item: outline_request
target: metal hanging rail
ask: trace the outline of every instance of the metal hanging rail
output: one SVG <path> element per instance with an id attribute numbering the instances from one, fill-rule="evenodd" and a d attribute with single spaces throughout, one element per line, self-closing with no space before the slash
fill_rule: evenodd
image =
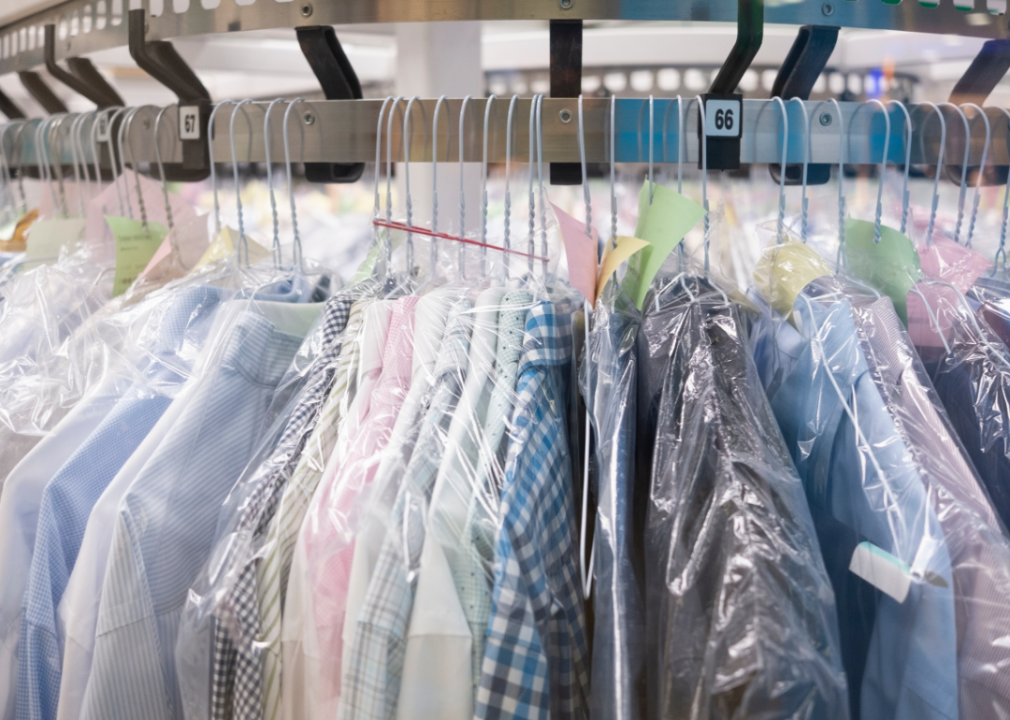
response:
<path id="1" fill-rule="evenodd" d="M 147 10 L 146 41 L 164 40 L 197 35 L 264 29 L 369 23 L 481 20 L 602 20 L 736 22 L 738 0 L 423 0 L 296 0 L 289 2 L 258 0 L 243 6 L 232 0 L 220 0 L 217 8 L 205 9 L 201 0 L 143 0 L 138 5 Z M 767 6 L 765 17 L 767 23 L 895 30 L 997 39 L 1010 37 L 1006 14 L 1008 0 L 956 0 L 940 0 L 936 6 L 908 0 L 893 4 L 879 0 L 801 0 Z M 129 0 L 71 0 L 0 28 L 0 75 L 44 65 L 43 30 L 47 24 L 57 25 L 56 61 L 129 44 L 126 17 Z"/>
<path id="2" fill-rule="evenodd" d="M 779 163 L 784 139 L 788 141 L 788 163 L 802 163 L 805 139 L 810 142 L 809 162 L 837 164 L 842 153 L 847 164 L 872 164 L 881 162 L 886 125 L 883 113 L 873 104 L 839 102 L 845 129 L 844 141 L 840 140 L 838 114 L 832 102 L 805 101 L 810 127 L 807 135 L 799 100 L 787 103 L 788 137 L 778 103 L 767 100 L 745 100 L 740 160 L 744 163 Z M 288 137 L 292 162 L 374 162 L 381 100 L 338 100 L 301 103 L 289 120 Z M 577 99 L 543 99 L 542 116 L 544 162 L 579 162 Z M 616 161 L 630 163 L 649 161 L 649 100 L 618 99 L 616 105 Z M 652 159 L 656 164 L 677 162 L 679 139 L 676 100 L 656 98 L 652 107 Z M 235 122 L 235 146 L 239 161 L 265 161 L 263 119 L 267 103 L 244 103 Z M 585 98 L 583 105 L 587 162 L 609 163 L 610 100 Z M 940 122 L 932 107 L 909 105 L 913 125 L 911 163 L 935 166 L 939 150 Z M 127 163 L 156 163 L 154 121 L 160 108 L 147 106 L 129 123 L 123 149 Z M 432 120 L 437 99 L 415 100 L 411 116 L 411 162 L 432 161 Z M 443 106 L 439 119 L 439 162 L 459 162 L 459 115 L 462 99 L 450 99 Z M 486 100 L 470 100 L 463 146 L 464 162 L 480 162 L 483 158 L 483 122 Z M 6 156 L 12 165 L 36 165 L 34 119 L 23 132 L 11 129 L 2 134 Z M 488 123 L 488 162 L 505 162 L 508 98 L 494 101 Z M 1007 116 L 999 108 L 986 108 L 991 134 L 986 164 L 1009 165 Z M 530 100 L 518 100 L 514 116 L 512 161 L 523 164 L 528 160 Z M 213 131 L 213 157 L 218 164 L 232 161 L 230 127 L 234 106 L 223 106 L 216 115 Z M 959 165 L 963 159 L 965 136 L 963 120 L 947 107 L 944 165 Z M 175 111 L 165 113 L 158 138 L 164 163 L 181 161 L 182 143 L 178 139 Z M 699 142 L 697 101 L 685 98 L 684 161 L 697 165 Z M 888 163 L 905 163 L 905 116 L 898 107 L 891 103 Z M 390 146 L 394 163 L 403 161 L 403 101 L 399 104 L 387 139 L 388 112 L 383 122 L 383 163 Z M 980 164 L 986 131 L 981 117 L 968 114 L 971 125 L 970 165 Z M 284 162 L 283 111 L 271 114 L 271 154 L 274 162 Z M 65 137 L 73 123 L 59 125 L 64 137 L 49 154 L 70 165 L 72 155 Z M 80 127 L 81 135 L 89 139 L 83 153 L 91 160 L 89 122 Z"/>

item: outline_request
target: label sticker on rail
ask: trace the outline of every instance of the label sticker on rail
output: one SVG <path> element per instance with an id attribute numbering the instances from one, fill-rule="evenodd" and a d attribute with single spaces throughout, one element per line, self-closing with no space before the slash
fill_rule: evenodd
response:
<path id="1" fill-rule="evenodd" d="M 198 140 L 201 138 L 200 117 L 200 111 L 199 106 L 181 106 L 179 109 L 179 136 L 181 140 Z"/>
<path id="2" fill-rule="evenodd" d="M 705 104 L 705 131 L 708 137 L 739 137 L 741 133 L 741 101 L 735 100 L 710 99 Z"/>

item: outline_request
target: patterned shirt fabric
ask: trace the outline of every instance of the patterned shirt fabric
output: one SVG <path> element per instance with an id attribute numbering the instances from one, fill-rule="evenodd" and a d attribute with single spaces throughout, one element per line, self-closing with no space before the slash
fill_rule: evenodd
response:
<path id="1" fill-rule="evenodd" d="M 411 576 L 415 574 L 425 535 L 425 518 L 432 488 L 435 482 L 451 420 L 465 382 L 470 344 L 475 318 L 466 301 L 461 301 L 450 310 L 445 337 L 435 371 L 432 401 L 426 414 L 391 516 L 387 533 L 374 569 L 363 606 L 357 618 L 349 664 L 345 667 L 338 715 L 339 719 L 385 718 L 393 716 L 399 694 L 399 678 L 413 593 Z"/>
<path id="2" fill-rule="evenodd" d="M 339 676 L 323 678 L 323 664 L 334 660 L 322 653 L 322 633 L 316 624 L 320 616 L 315 607 L 316 587 L 315 565 L 320 559 L 319 552 L 331 550 L 315 541 L 325 535 L 333 519 L 339 521 L 342 516 L 332 517 L 331 512 L 343 513 L 345 509 L 333 508 L 334 497 L 341 498 L 340 489 L 334 482 L 371 406 L 374 388 L 382 373 L 384 353 L 389 335 L 393 300 L 377 300 L 366 308 L 362 331 L 358 336 L 360 357 L 357 368 L 357 384 L 353 401 L 348 403 L 332 454 L 328 459 L 301 526 L 292 557 L 281 631 L 283 660 L 282 710 L 285 718 L 325 716 L 330 703 L 335 714 L 337 697 L 325 694 L 324 690 L 339 685 Z M 326 617 L 326 624 L 342 623 L 342 618 Z M 334 539 L 342 544 L 343 537 Z"/>
<path id="3" fill-rule="evenodd" d="M 313 430 L 318 414 L 332 383 L 341 346 L 339 338 L 347 323 L 353 296 L 348 291 L 332 296 L 325 306 L 322 333 L 322 353 L 310 367 L 305 385 L 287 419 L 271 456 L 257 468 L 251 478 L 241 481 L 252 490 L 239 511 L 233 534 L 226 539 L 236 551 L 241 544 L 252 554 L 251 544 L 258 542 L 273 516 L 307 435 Z M 224 718 L 234 717 L 252 720 L 262 717 L 261 676 L 262 663 L 254 643 L 259 634 L 259 616 L 256 589 L 256 559 L 238 555 L 233 562 L 242 562 L 230 594 L 219 607 L 218 621 L 215 625 L 212 667 L 211 718 Z M 241 629 L 240 641 L 237 646 L 228 627 Z M 186 639 L 180 634 L 180 646 Z M 247 538 L 243 544 L 239 536 Z"/>
<path id="4" fill-rule="evenodd" d="M 257 440 L 251 430 L 268 407 L 274 390 L 320 308 L 300 305 L 270 306 L 288 332 L 283 332 L 265 316 L 247 311 L 239 315 L 222 350 L 218 369 L 201 379 L 201 389 L 128 491 L 121 504 L 102 594 L 92 670 L 85 696 L 82 718 L 107 720 L 141 718 L 152 720 L 183 717 L 174 653 L 178 625 L 188 591 L 211 550 L 220 505 L 248 461 Z M 267 313 L 266 303 L 256 303 L 256 310 Z"/>
<path id="5" fill-rule="evenodd" d="M 397 300 L 394 306 L 382 359 L 382 374 L 376 384 L 366 420 L 357 430 L 350 451 L 330 484 L 330 492 L 320 510 L 320 531 L 308 537 L 307 550 L 315 627 L 320 659 L 316 710 L 324 717 L 332 717 L 337 713 L 341 687 L 341 670 L 345 613 L 354 545 L 353 537 L 358 515 L 356 504 L 360 495 L 370 489 L 380 459 L 409 388 L 412 366 L 414 326 L 414 311 L 418 296 L 407 296 Z"/>
<path id="6" fill-rule="evenodd" d="M 267 532 L 265 556 L 257 566 L 257 593 L 261 631 L 259 640 L 262 662 L 264 718 L 275 720 L 280 716 L 281 682 L 281 624 L 289 570 L 298 532 L 312 496 L 322 475 L 326 460 L 333 451 L 344 410 L 353 398 L 360 345 L 357 338 L 362 328 L 365 308 L 371 301 L 363 299 L 355 302 L 351 307 L 337 364 L 333 386 L 320 413 L 316 426 L 306 442 L 293 474 L 285 487 L 277 510 Z"/>
<path id="7" fill-rule="evenodd" d="M 479 456 L 468 513 L 461 532 L 447 534 L 443 554 L 451 574 L 428 573 L 424 559 L 421 564 L 421 576 L 426 588 L 419 588 L 413 612 L 419 619 L 418 627 L 411 621 L 400 697 L 407 707 L 424 707 L 432 713 L 430 717 L 447 717 L 447 708 L 437 702 L 422 703 L 419 699 L 430 696 L 432 664 L 427 660 L 436 649 L 443 663 L 455 667 L 461 659 L 447 657 L 451 649 L 461 654 L 469 644 L 471 673 L 470 697 L 475 695 L 483 661 L 485 636 L 491 607 L 491 585 L 497 510 L 503 476 L 506 425 L 511 417 L 527 315 L 532 303 L 532 295 L 525 289 L 510 290 L 502 299 L 497 322 L 497 341 L 494 378 L 478 448 Z M 468 627 L 469 643 L 449 639 L 459 626 Z M 454 594 L 458 597 L 458 604 L 443 601 Z M 458 618 L 450 611 L 457 607 L 462 610 Z M 438 585 L 435 579 L 444 579 L 452 584 Z M 439 607 L 427 607 L 432 600 Z M 420 618 L 431 618 L 423 623 L 423 632 Z"/>
<path id="8" fill-rule="evenodd" d="M 501 524 L 496 546 L 493 600 L 475 712 L 475 718 L 584 718 L 588 701 L 588 656 L 575 541 L 576 530 L 572 493 L 572 466 L 568 448 L 566 383 L 563 376 L 572 358 L 572 314 L 556 311 L 550 302 L 540 301 L 528 314 L 500 508 Z"/>

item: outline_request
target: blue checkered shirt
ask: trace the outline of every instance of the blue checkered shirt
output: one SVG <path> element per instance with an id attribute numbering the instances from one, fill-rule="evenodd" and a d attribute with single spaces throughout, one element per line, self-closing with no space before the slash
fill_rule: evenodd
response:
<path id="1" fill-rule="evenodd" d="M 495 580 L 481 678 L 477 693 L 475 717 L 482 719 L 508 718 L 569 720 L 585 718 L 588 698 L 588 655 L 574 536 L 576 532 L 572 492 L 572 468 L 566 423 L 567 403 L 564 376 L 572 357 L 572 314 L 555 309 L 549 302 L 539 302 L 528 314 L 500 508 L 501 525 L 495 550 Z"/>

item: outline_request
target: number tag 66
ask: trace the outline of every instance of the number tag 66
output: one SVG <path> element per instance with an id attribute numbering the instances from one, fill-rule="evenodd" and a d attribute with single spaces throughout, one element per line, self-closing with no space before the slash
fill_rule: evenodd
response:
<path id="1" fill-rule="evenodd" d="M 708 136 L 727 137 L 740 137 L 741 102 L 737 100 L 712 100 L 707 101 L 705 105 L 705 131 Z"/>

